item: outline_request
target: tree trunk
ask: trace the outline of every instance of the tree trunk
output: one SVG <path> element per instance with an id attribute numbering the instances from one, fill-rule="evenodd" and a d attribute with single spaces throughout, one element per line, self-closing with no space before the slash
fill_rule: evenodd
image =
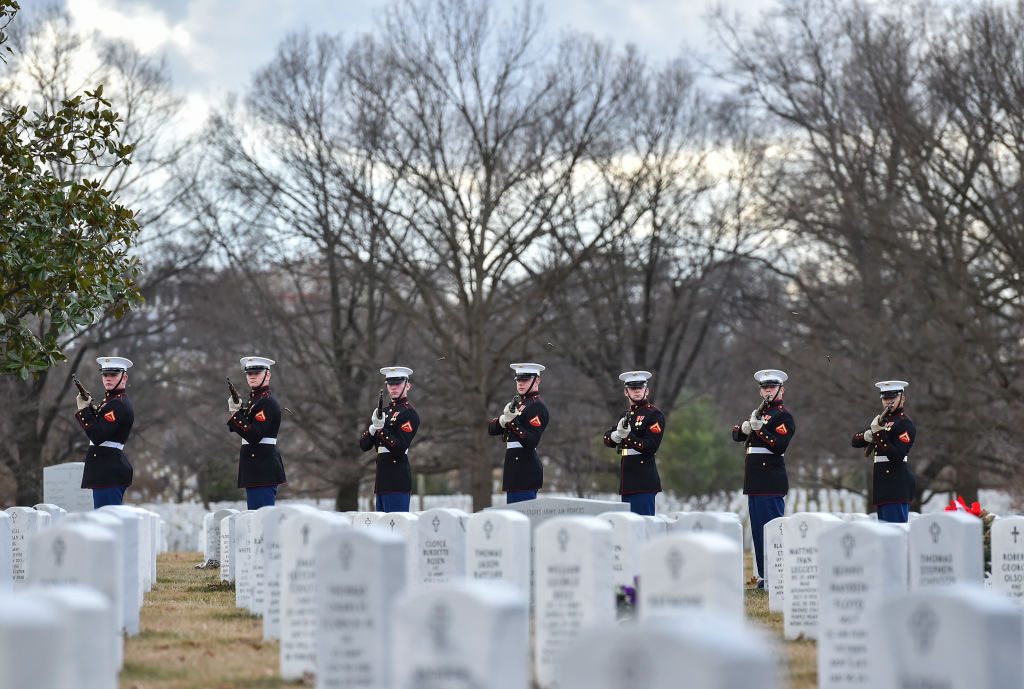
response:
<path id="1" fill-rule="evenodd" d="M 469 476 L 470 490 L 473 501 L 473 511 L 476 512 L 492 505 L 492 469 L 494 453 L 498 450 L 499 443 L 495 442 L 487 433 L 486 427 L 481 424 L 475 424 L 472 441 L 472 459 L 469 464 Z"/>
<path id="2" fill-rule="evenodd" d="M 356 476 L 339 479 L 336 485 L 336 511 L 341 512 L 358 510 L 359 485 L 360 481 Z"/>

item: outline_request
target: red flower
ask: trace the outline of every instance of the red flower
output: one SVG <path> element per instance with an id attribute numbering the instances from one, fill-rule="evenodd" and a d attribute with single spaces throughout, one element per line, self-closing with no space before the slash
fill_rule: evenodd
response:
<path id="1" fill-rule="evenodd" d="M 962 496 L 957 496 L 957 500 L 955 501 L 951 499 L 949 505 L 945 507 L 945 511 L 963 511 L 978 517 L 981 517 L 982 509 L 979 502 L 975 501 L 968 507 Z"/>

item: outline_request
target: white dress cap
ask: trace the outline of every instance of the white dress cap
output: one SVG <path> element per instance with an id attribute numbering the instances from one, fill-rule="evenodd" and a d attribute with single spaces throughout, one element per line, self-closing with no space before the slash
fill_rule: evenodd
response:
<path id="1" fill-rule="evenodd" d="M 100 357 L 96 359 L 101 368 L 101 372 L 112 371 L 124 371 L 133 366 L 133 362 L 127 358 L 114 356 L 116 357 Z"/>
<path id="2" fill-rule="evenodd" d="M 253 370 L 269 369 L 272 365 L 276 363 L 274 360 L 268 358 L 256 356 L 249 356 L 240 358 L 240 363 L 244 371 Z"/>
<path id="3" fill-rule="evenodd" d="M 545 370 L 545 366 L 537 363 L 513 363 L 509 365 L 515 372 L 517 376 L 524 375 L 522 376 L 537 375 L 542 371 Z"/>
<path id="4" fill-rule="evenodd" d="M 406 379 L 413 373 L 413 369 L 403 366 L 393 366 L 389 367 L 380 368 L 380 372 L 387 380 L 394 379 Z"/>
<path id="5" fill-rule="evenodd" d="M 619 378 L 624 384 L 628 385 L 631 383 L 646 383 L 651 378 L 653 374 L 647 371 L 627 371 L 620 374 Z"/>
<path id="6" fill-rule="evenodd" d="M 882 393 L 889 392 L 902 392 L 909 384 L 909 382 L 897 380 L 890 380 L 886 381 L 881 381 L 876 383 L 875 385 Z"/>
<path id="7" fill-rule="evenodd" d="M 788 375 L 783 371 L 775 369 L 765 369 L 757 371 L 754 375 L 755 380 L 761 385 L 768 384 L 776 384 L 781 385 L 788 379 Z"/>

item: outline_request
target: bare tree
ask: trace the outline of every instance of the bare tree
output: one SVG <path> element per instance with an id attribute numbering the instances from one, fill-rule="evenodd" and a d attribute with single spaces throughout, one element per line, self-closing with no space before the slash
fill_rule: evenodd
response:
<path id="1" fill-rule="evenodd" d="M 168 183 L 189 144 L 185 139 L 171 141 L 170 131 L 182 102 L 172 90 L 164 65 L 121 43 L 100 42 L 75 33 L 65 12 L 52 8 L 21 24 L 11 38 L 18 48 L 4 93 L 9 96 L 23 89 L 40 110 L 52 110 L 64 99 L 85 88 L 105 83 L 105 94 L 122 115 L 122 140 L 135 146 L 133 166 L 109 166 L 99 182 L 130 206 L 144 205 L 146 209 L 138 214 L 141 230 L 136 254 L 145 261 L 145 270 L 139 282 L 140 292 L 154 298 L 158 286 L 196 263 L 204 248 L 179 241 L 174 213 L 178 187 Z M 152 336 L 173 326 L 173 310 L 162 308 L 157 319 L 152 306 L 118 321 L 108 317 L 89 327 L 76 330 L 63 328 L 51 318 L 41 319 L 37 325 L 39 334 L 52 333 L 68 356 L 68 363 L 25 380 L 6 378 L 0 382 L 11 399 L 19 399 L 17 411 L 3 424 L 9 441 L 0 452 L 0 459 L 17 483 L 15 498 L 19 504 L 33 504 L 41 499 L 41 467 L 79 456 L 85 441 L 78 432 L 70 412 L 72 390 L 69 376 L 99 348 L 126 348 L 133 338 Z M 81 179 L 86 172 L 76 166 L 52 165 L 52 173 L 61 180 Z"/>

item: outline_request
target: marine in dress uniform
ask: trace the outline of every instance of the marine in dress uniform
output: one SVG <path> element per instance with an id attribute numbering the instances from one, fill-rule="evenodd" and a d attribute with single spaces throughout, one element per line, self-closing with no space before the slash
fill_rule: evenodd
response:
<path id="1" fill-rule="evenodd" d="M 238 487 L 245 489 L 248 509 L 254 510 L 264 506 L 271 506 L 275 504 L 279 485 L 286 482 L 282 459 L 277 447 L 279 429 L 281 422 L 281 408 L 270 388 L 271 373 L 270 368 L 276 361 L 263 357 L 250 356 L 239 359 L 251 391 L 248 399 L 235 403 L 229 395 L 228 410 L 231 415 L 227 422 L 228 430 L 242 437 L 242 443 L 239 454 Z"/>
<path id="2" fill-rule="evenodd" d="M 603 439 L 605 445 L 616 450 L 620 457 L 620 484 L 619 491 L 623 502 L 629 503 L 632 513 L 655 516 L 655 496 L 662 489 L 655 456 L 664 434 L 666 423 L 664 413 L 650 402 L 648 382 L 652 374 L 646 371 L 627 371 L 618 376 L 624 385 L 624 395 L 630 402 L 630 408 L 614 427 L 605 433 Z"/>
<path id="3" fill-rule="evenodd" d="M 906 398 L 905 388 L 910 384 L 905 381 L 891 380 L 876 383 L 885 409 L 872 420 L 868 429 L 853 436 L 852 446 L 856 448 L 871 447 L 873 451 L 869 453 L 873 460 L 873 495 L 879 521 L 898 523 L 907 523 L 909 515 L 909 507 L 915 493 L 916 479 L 909 466 L 908 456 L 916 436 L 916 427 L 904 410 Z"/>
<path id="4" fill-rule="evenodd" d="M 773 519 L 783 516 L 785 508 L 784 498 L 789 487 L 784 458 L 786 450 L 796 431 L 796 426 L 791 412 L 783 405 L 784 385 L 789 376 L 781 370 L 768 369 L 758 371 L 753 375 L 759 386 L 762 404 L 752 412 L 749 419 L 733 427 L 732 436 L 734 441 L 746 443 L 743 493 L 748 496 L 748 508 L 755 554 L 757 587 L 763 589 L 764 558 L 763 526 Z"/>
<path id="5" fill-rule="evenodd" d="M 94 407 L 92 398 L 83 398 L 80 393 L 76 398 L 76 418 L 89 439 L 89 449 L 86 457 L 81 488 L 92 489 L 94 506 L 97 509 L 106 505 L 121 505 L 126 488 L 132 484 L 133 469 L 124 452 L 134 421 L 134 410 L 125 392 L 128 378 L 127 371 L 134 363 L 125 357 L 101 357 L 96 360 L 101 368 L 102 382 L 105 392 L 102 402 Z"/>
<path id="6" fill-rule="evenodd" d="M 418 413 L 408 400 L 408 393 L 411 388 L 408 377 L 414 372 L 411 368 L 399 366 L 380 368 L 380 373 L 385 376 L 385 382 L 390 402 L 384 410 L 374 407 L 369 427 L 360 435 L 359 445 L 364 452 L 375 448 L 377 453 L 374 492 L 376 496 L 375 509 L 380 512 L 409 512 L 412 485 L 412 476 L 408 452 L 420 424 Z"/>
<path id="7" fill-rule="evenodd" d="M 537 450 L 549 420 L 549 413 L 539 393 L 540 374 L 546 367 L 536 363 L 514 363 L 509 365 L 515 372 L 516 395 L 513 401 L 507 404 L 500 415 L 489 422 L 488 434 L 502 438 L 506 446 L 504 462 L 502 488 L 506 492 L 507 504 L 534 499 L 543 483 L 543 469 Z"/>

